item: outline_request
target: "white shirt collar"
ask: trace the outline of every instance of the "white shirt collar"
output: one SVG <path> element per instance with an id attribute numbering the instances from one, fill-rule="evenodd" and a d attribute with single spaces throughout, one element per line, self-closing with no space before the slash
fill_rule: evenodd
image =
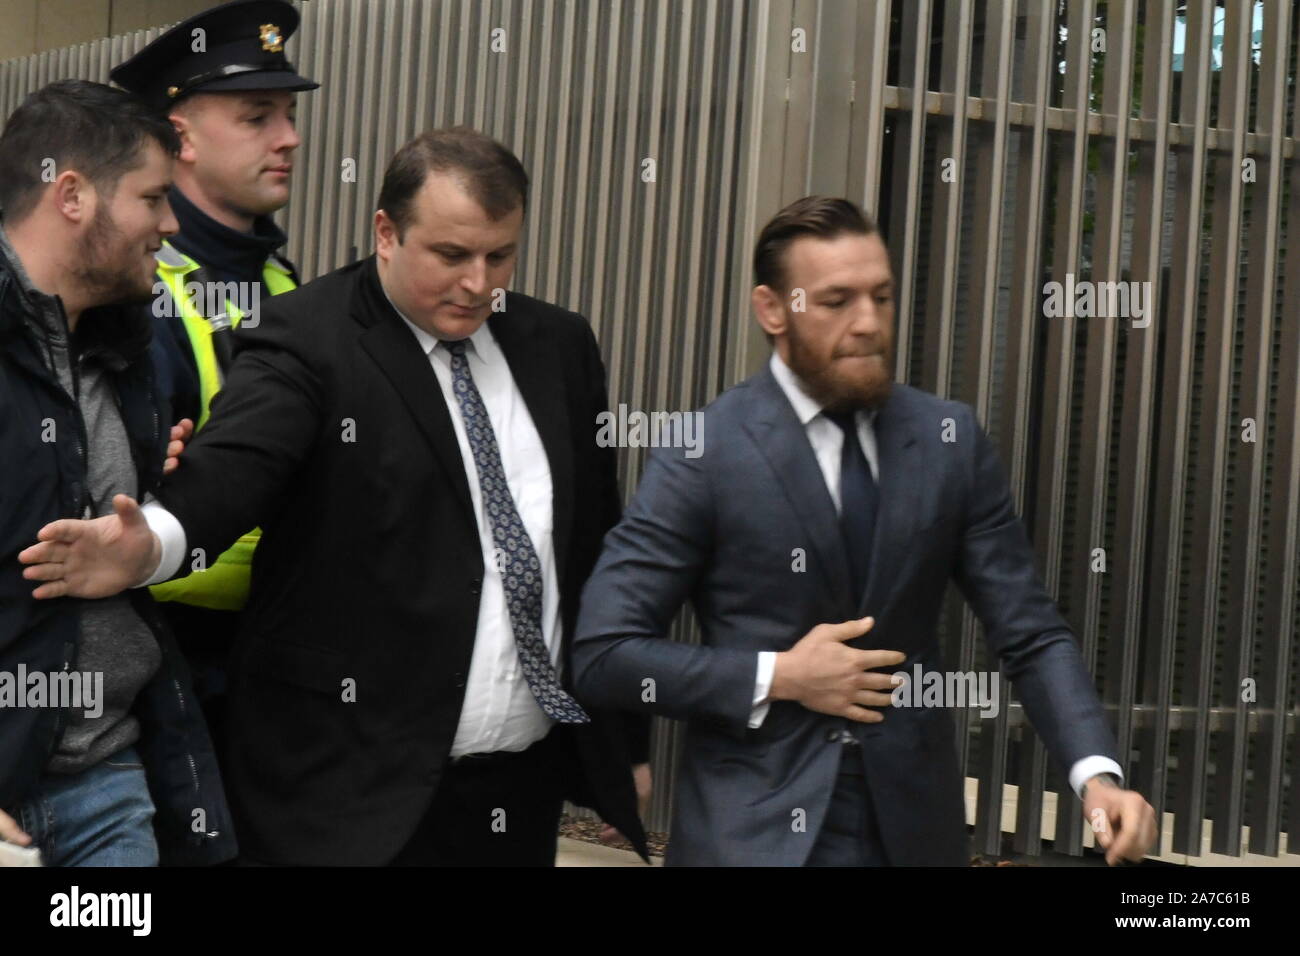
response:
<path id="1" fill-rule="evenodd" d="M 774 349 L 770 356 L 769 367 L 774 377 L 789 401 L 801 425 L 806 426 L 823 411 L 823 405 L 807 394 L 800 380 Z M 873 422 L 877 410 L 871 409 L 866 412 L 867 420 Z"/>
<path id="2" fill-rule="evenodd" d="M 427 358 L 437 346 L 444 341 L 417 326 L 394 304 L 380 282 L 383 292 L 391 307 L 413 333 Z M 485 360 L 490 352 L 490 347 L 493 342 L 486 320 L 468 339 L 472 351 Z"/>

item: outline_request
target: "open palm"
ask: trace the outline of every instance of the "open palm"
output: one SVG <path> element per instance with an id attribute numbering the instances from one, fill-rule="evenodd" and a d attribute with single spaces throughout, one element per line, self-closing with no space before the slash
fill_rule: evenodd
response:
<path id="1" fill-rule="evenodd" d="M 29 580 L 44 582 L 32 593 L 36 599 L 45 599 L 61 597 L 100 598 L 113 595 L 147 580 L 157 566 L 161 556 L 160 543 L 149 527 L 136 501 L 127 495 L 116 495 L 113 502 L 115 513 L 91 520 L 64 519 L 46 524 L 38 534 L 38 543 L 19 553 L 19 561 L 28 566 L 22 574 Z"/>

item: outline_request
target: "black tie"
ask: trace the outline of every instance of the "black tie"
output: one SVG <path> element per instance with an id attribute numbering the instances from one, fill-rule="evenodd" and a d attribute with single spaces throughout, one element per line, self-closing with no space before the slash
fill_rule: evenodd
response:
<path id="1" fill-rule="evenodd" d="M 840 428 L 844 437 L 841 455 L 840 482 L 840 524 L 847 551 L 856 610 L 864 596 L 868 576 L 878 499 L 876 485 L 859 441 L 854 412 L 830 413 L 825 415 Z"/>

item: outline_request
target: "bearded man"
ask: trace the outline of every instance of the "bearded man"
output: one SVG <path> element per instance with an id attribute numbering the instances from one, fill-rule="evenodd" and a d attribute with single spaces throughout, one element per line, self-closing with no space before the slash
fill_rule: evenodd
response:
<path id="1" fill-rule="evenodd" d="M 887 250 L 874 224 L 851 201 L 813 196 L 793 202 L 766 224 L 755 247 L 753 306 L 774 351 L 760 372 L 723 394 L 703 411 L 703 449 L 661 447 L 652 453 L 635 499 L 611 533 L 583 594 L 573 653 L 576 691 L 594 705 L 683 719 L 688 727 L 675 795 L 668 865 L 964 865 L 969 861 L 963 790 L 949 700 L 887 707 L 919 695 L 895 695 L 895 671 L 943 672 L 936 626 L 946 584 L 954 579 L 985 627 L 988 644 L 1054 759 L 1067 773 L 1110 863 L 1141 858 L 1155 840 L 1154 811 L 1139 794 L 1123 789 L 1115 739 L 1071 631 L 1044 589 L 996 453 L 969 406 L 893 382 L 894 282 Z M 661 640 L 688 594 L 702 628 L 699 646 Z"/>

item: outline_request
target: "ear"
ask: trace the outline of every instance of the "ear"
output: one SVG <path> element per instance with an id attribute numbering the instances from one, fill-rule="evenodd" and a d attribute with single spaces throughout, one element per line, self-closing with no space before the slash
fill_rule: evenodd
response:
<path id="1" fill-rule="evenodd" d="M 177 158 L 177 162 L 192 164 L 197 161 L 197 152 L 193 137 L 194 124 L 192 118 L 189 114 L 178 110 L 169 115 L 169 119 L 180 140 L 181 148 Z"/>
<path id="2" fill-rule="evenodd" d="M 400 244 L 395 223 L 391 220 L 383 209 L 378 209 L 375 214 L 373 224 L 374 229 L 377 255 L 386 262 L 388 262 L 395 247 Z"/>
<path id="3" fill-rule="evenodd" d="M 55 206 L 65 218 L 74 223 L 88 223 L 94 218 L 97 198 L 94 188 L 84 176 L 75 170 L 67 170 L 57 176 L 52 188 Z"/>
<path id="4" fill-rule="evenodd" d="M 752 290 L 751 299 L 758 322 L 765 332 L 773 336 L 782 336 L 786 334 L 788 321 L 783 299 L 777 292 L 767 285 L 758 285 Z"/>

